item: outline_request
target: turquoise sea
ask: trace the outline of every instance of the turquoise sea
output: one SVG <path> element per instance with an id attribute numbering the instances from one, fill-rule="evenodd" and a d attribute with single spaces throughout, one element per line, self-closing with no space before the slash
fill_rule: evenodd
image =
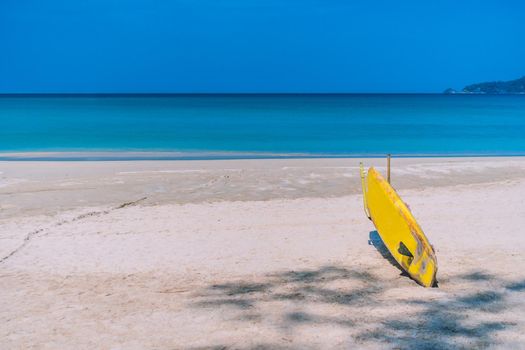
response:
<path id="1" fill-rule="evenodd" d="M 218 158 L 320 156 L 375 156 L 389 153 L 408 156 L 421 155 L 525 155 L 525 95 L 505 95 L 377 94 L 299 95 L 77 95 L 14 96 L 4 95 L 0 97 L 0 158 L 9 159 L 8 152 L 72 151 L 148 151 L 151 158 L 185 158 Z"/>

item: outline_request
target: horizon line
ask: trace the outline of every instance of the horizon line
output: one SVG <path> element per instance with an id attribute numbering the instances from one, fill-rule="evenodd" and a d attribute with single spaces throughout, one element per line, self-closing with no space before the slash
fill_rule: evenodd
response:
<path id="1" fill-rule="evenodd" d="M 159 96 L 210 95 L 441 95 L 445 92 L 13 92 L 4 93 L 6 92 L 0 92 L 0 96 L 72 96 Z"/>

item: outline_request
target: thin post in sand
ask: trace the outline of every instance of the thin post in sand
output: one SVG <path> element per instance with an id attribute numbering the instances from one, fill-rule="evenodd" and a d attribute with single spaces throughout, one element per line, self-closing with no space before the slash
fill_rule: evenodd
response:
<path id="1" fill-rule="evenodd" d="M 387 181 L 390 185 L 391 179 L 391 154 L 387 154 Z"/>

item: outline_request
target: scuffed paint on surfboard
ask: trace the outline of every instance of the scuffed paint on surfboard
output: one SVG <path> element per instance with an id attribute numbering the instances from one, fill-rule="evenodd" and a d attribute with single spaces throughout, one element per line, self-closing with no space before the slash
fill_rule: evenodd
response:
<path id="1" fill-rule="evenodd" d="M 407 206 L 388 182 L 373 167 L 369 169 L 367 176 L 366 200 L 365 201 L 370 217 L 386 247 L 399 264 L 412 278 L 425 287 L 433 286 L 436 280 L 437 266 L 437 261 L 434 250 Z"/>

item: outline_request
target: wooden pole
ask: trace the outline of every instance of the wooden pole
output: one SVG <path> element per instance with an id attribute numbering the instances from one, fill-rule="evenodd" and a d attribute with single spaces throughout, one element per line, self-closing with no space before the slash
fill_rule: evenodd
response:
<path id="1" fill-rule="evenodd" d="M 391 181 L 391 154 L 388 154 L 387 157 L 387 182 L 390 183 Z"/>

